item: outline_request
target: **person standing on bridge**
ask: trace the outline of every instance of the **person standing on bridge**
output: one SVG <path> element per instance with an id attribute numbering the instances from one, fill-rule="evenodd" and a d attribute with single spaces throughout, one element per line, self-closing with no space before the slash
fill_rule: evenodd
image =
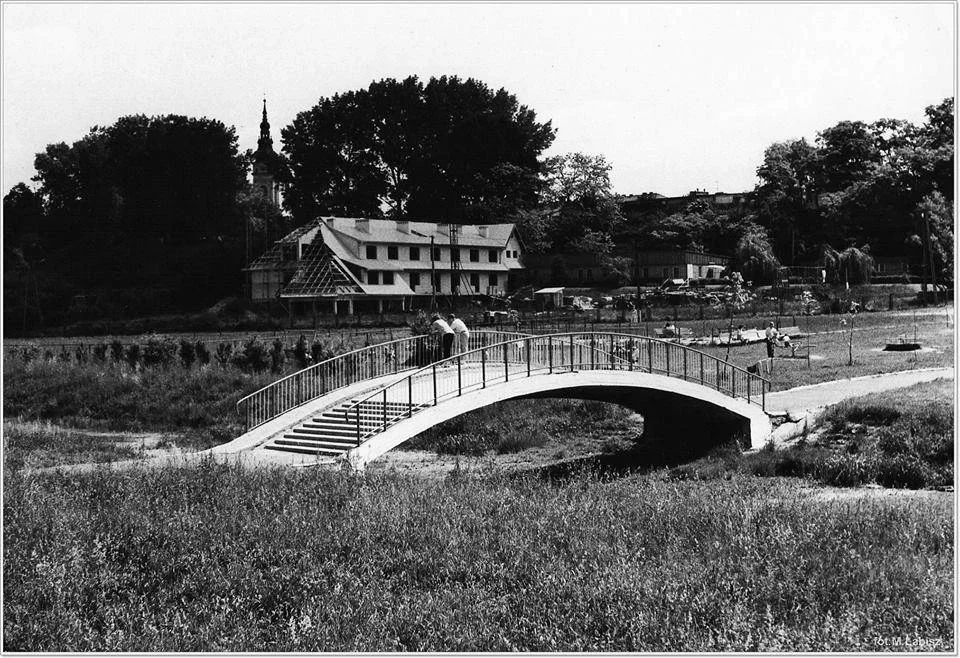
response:
<path id="1" fill-rule="evenodd" d="M 450 326 L 437 314 L 433 314 L 430 330 L 430 334 L 438 337 L 441 359 L 445 359 L 450 357 L 454 338 L 454 333 Z"/>
<path id="2" fill-rule="evenodd" d="M 448 316 L 449 325 L 454 333 L 453 354 L 461 354 L 467 352 L 469 348 L 469 330 L 462 319 L 458 318 L 455 314 L 451 313 Z"/>

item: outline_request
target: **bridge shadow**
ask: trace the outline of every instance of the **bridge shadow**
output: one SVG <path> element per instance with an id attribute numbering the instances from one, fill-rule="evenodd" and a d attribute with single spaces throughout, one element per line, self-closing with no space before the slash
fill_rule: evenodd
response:
<path id="1" fill-rule="evenodd" d="M 678 437 L 665 435 L 649 436 L 643 435 L 632 447 L 614 452 L 597 455 L 589 455 L 517 471 L 516 476 L 537 476 L 547 480 L 562 482 L 589 472 L 603 478 L 619 478 L 682 465 L 705 457 L 722 447 L 740 450 L 738 438 L 729 436 L 721 437 L 702 435 L 698 437 L 685 436 L 681 442 Z"/>

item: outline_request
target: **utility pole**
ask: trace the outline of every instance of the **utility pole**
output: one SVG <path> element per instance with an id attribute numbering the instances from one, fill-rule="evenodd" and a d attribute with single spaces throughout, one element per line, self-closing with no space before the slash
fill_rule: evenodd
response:
<path id="1" fill-rule="evenodd" d="M 436 311 L 437 307 L 436 297 L 437 293 L 437 287 L 435 257 L 435 236 L 431 236 L 430 241 L 431 279 L 431 311 Z"/>
<path id="2" fill-rule="evenodd" d="M 935 261 L 932 246 L 931 234 L 928 214 L 922 211 L 921 216 L 924 226 L 924 258 L 928 259 L 933 301 L 934 305 L 938 305 L 937 281 L 936 276 Z"/>

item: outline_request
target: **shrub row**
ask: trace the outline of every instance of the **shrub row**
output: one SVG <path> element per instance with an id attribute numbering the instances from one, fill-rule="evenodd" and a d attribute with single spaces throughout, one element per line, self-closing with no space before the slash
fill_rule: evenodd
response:
<path id="1" fill-rule="evenodd" d="M 134 369 L 159 367 L 168 368 L 178 365 L 186 369 L 215 362 L 222 367 L 233 366 L 247 372 L 282 372 L 286 363 L 290 362 L 300 369 L 335 356 L 331 347 L 318 341 L 311 344 L 302 336 L 291 350 L 278 338 L 269 345 L 257 337 L 246 340 L 236 350 L 231 342 L 220 342 L 212 353 L 204 341 L 177 340 L 167 336 L 149 335 L 140 342 L 126 344 L 118 340 L 88 346 L 82 344 L 71 350 L 62 347 L 58 353 L 34 343 L 21 347 L 13 354 L 25 363 L 40 361 L 78 364 L 97 363 L 124 364 Z"/>

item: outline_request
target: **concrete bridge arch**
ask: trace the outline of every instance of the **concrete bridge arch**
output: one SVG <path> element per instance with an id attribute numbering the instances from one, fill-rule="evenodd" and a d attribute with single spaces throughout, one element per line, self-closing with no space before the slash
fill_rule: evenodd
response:
<path id="1" fill-rule="evenodd" d="M 619 404 L 644 415 L 645 432 L 675 437 L 679 440 L 691 433 L 708 433 L 719 440 L 737 438 L 743 448 L 760 448 L 768 439 L 772 430 L 769 418 L 760 407 L 699 384 L 660 374 L 614 370 L 570 372 L 514 379 L 440 401 L 368 438 L 359 446 L 347 452 L 344 457 L 354 469 L 361 469 L 375 459 L 428 429 L 453 418 L 507 400 L 537 398 L 565 398 L 594 400 Z"/>

